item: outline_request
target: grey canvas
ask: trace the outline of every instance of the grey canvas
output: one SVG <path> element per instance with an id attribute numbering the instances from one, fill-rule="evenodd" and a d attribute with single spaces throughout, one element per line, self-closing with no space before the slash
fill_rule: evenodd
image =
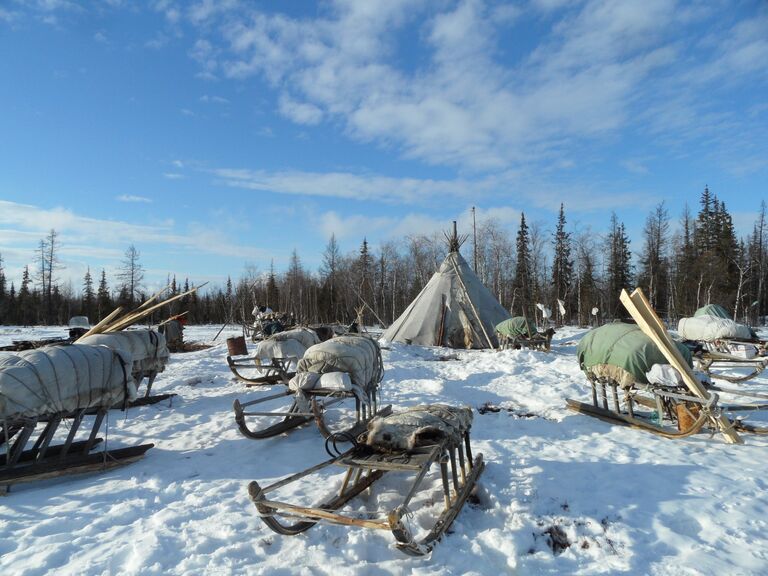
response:
<path id="1" fill-rule="evenodd" d="M 420 293 L 403 313 L 382 335 L 382 340 L 432 346 L 445 346 L 453 348 L 492 348 L 498 345 L 495 333 L 495 326 L 511 316 L 481 282 L 458 251 L 451 251 L 438 270 Z"/>

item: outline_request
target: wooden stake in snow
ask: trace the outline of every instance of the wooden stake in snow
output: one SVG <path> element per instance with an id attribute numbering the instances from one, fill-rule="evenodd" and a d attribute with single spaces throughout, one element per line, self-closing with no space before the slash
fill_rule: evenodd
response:
<path id="1" fill-rule="evenodd" d="M 666 329 L 640 288 L 636 288 L 630 296 L 626 290 L 622 290 L 620 300 L 641 329 L 656 345 L 669 362 L 681 375 L 685 384 L 692 394 L 703 400 L 710 400 L 709 393 L 696 378 L 693 372 L 673 342 Z M 725 415 L 711 415 L 710 419 L 725 437 L 727 442 L 737 444 L 744 443 Z"/>

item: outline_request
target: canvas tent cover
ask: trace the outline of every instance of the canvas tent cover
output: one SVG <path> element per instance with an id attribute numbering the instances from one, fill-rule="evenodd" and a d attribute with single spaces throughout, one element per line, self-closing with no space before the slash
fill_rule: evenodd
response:
<path id="1" fill-rule="evenodd" d="M 496 325 L 495 331 L 503 336 L 514 338 L 520 337 L 527 338 L 532 338 L 538 334 L 535 324 L 528 321 L 525 317 L 520 316 L 516 317 L 510 318 Z"/>
<path id="2" fill-rule="evenodd" d="M 637 382 L 647 383 L 646 374 L 654 364 L 668 364 L 667 360 L 650 338 L 644 334 L 637 325 L 623 323 L 611 323 L 591 330 L 578 342 L 577 353 L 580 367 L 583 371 L 598 374 L 608 374 L 610 370 L 606 371 L 603 366 L 619 367 Z M 674 342 L 689 366 L 692 366 L 692 358 L 689 349 L 681 343 Z M 629 381 L 623 381 L 624 386 L 632 383 Z"/>
<path id="3" fill-rule="evenodd" d="M 153 372 L 163 372 L 169 357 L 169 353 L 165 336 L 153 330 L 144 329 L 138 330 L 123 331 L 94 334 L 81 339 L 77 342 L 84 344 L 106 346 L 114 350 L 121 350 L 127 352 L 132 359 L 132 367 L 131 371 L 136 377 Z"/>
<path id="4" fill-rule="evenodd" d="M 721 306 L 717 304 L 710 304 L 702 307 L 698 309 L 694 312 L 694 317 L 707 316 L 712 316 L 724 319 L 731 319 L 732 317 L 728 313 L 726 309 Z"/>
<path id="5" fill-rule="evenodd" d="M 346 335 L 334 338 L 310 347 L 299 362 L 297 368 L 297 374 L 304 373 L 324 374 L 330 372 L 344 372 L 348 373 L 353 384 L 364 390 L 369 390 L 381 381 L 383 374 L 383 369 L 380 349 L 377 342 L 365 336 Z"/>
<path id="6" fill-rule="evenodd" d="M 382 335 L 382 340 L 430 346 L 446 346 L 456 348 L 492 348 L 498 346 L 493 328 L 510 315 L 476 276 L 459 252 L 452 250 L 424 288 L 403 313 Z"/>
<path id="7" fill-rule="evenodd" d="M 100 346 L 75 344 L 63 346 L 50 346 L 16 353 L 0 351 L 0 419 L 34 418 L 54 414 L 67 413 L 84 408 L 107 407 L 136 398 L 136 387 L 130 371 L 131 359 L 129 353 Z"/>
<path id="8" fill-rule="evenodd" d="M 731 339 L 750 340 L 756 337 L 752 329 L 748 326 L 736 322 L 728 318 L 723 318 L 718 316 L 706 315 L 700 315 L 692 318 L 681 318 L 678 324 L 678 334 L 683 338 L 687 340 L 693 340 L 709 342 L 720 339 Z"/>

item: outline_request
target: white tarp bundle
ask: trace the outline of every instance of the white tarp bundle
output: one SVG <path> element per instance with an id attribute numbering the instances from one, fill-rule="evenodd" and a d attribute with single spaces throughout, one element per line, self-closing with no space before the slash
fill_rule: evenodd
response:
<path id="1" fill-rule="evenodd" d="M 81 408 L 108 407 L 136 398 L 136 387 L 130 371 L 132 360 L 129 353 L 100 346 L 74 344 L 63 346 L 51 346 L 20 352 L 0 352 L 0 419 L 30 418 L 73 411 Z"/>
<path id="2" fill-rule="evenodd" d="M 345 335 L 328 340 L 310 347 L 299 362 L 297 368 L 297 377 L 302 373 L 324 374 L 330 372 L 344 372 L 348 373 L 353 384 L 364 390 L 368 390 L 380 382 L 383 374 L 380 349 L 377 342 L 367 337 L 358 335 Z"/>
<path id="3" fill-rule="evenodd" d="M 709 315 L 703 315 L 698 317 L 686 318 L 681 318 L 678 325 L 678 333 L 683 339 L 709 342 L 720 339 L 726 339 L 731 338 L 748 340 L 752 339 L 752 331 L 748 326 L 737 323 L 732 320 Z"/>
<path id="4" fill-rule="evenodd" d="M 78 340 L 80 344 L 101 345 L 106 346 L 114 350 L 121 350 L 129 353 L 132 359 L 132 374 L 139 380 L 144 376 L 156 372 L 163 372 L 169 357 L 169 351 L 167 347 L 165 336 L 154 330 L 142 329 L 94 334 Z"/>
<path id="5" fill-rule="evenodd" d="M 498 345 L 494 328 L 498 324 L 511 316 L 474 273 L 458 251 L 452 250 L 424 288 L 403 313 L 382 335 L 381 341 L 392 341 L 429 346 L 446 346 L 454 348 L 493 348 Z"/>
<path id="6" fill-rule="evenodd" d="M 262 341 L 257 345 L 255 357 L 268 363 L 273 358 L 293 358 L 297 360 L 301 359 L 308 348 L 320 342 L 319 338 L 315 332 L 308 328 L 297 328 L 290 330 L 278 333 Z"/>
<path id="7" fill-rule="evenodd" d="M 436 444 L 447 438 L 454 444 L 460 444 L 463 435 L 471 426 L 473 415 L 471 407 L 456 407 L 443 404 L 414 406 L 398 413 L 383 417 L 374 417 L 368 425 L 368 430 L 365 436 L 365 443 L 377 450 L 386 451 L 412 450 L 420 446 Z"/>

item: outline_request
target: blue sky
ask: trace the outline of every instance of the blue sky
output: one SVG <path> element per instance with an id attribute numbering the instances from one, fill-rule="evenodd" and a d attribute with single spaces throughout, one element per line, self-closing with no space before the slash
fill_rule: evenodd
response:
<path id="1" fill-rule="evenodd" d="M 172 274 L 198 282 L 239 276 L 247 263 L 267 271 L 271 260 L 282 270 L 295 247 L 307 268 L 316 269 L 329 236 L 335 233 L 344 252 L 356 249 L 365 235 L 374 247 L 382 241 L 444 229 L 457 217 L 466 230 L 470 206 L 515 232 L 522 210 L 530 220 L 552 229 L 561 201 L 572 229 L 606 230 L 612 210 L 626 223 L 639 250 L 641 227 L 648 212 L 663 199 L 675 220 L 687 201 L 693 209 L 705 184 L 726 203 L 742 233 L 748 233 L 768 186 L 768 4 L 764 2 L 591 1 L 531 0 L 527 2 L 356 0 L 330 2 L 146 1 L 1 0 L 0 19 L 0 250 L 8 276 L 16 282 L 41 238 L 53 227 L 60 234 L 63 278 L 73 277 L 76 290 L 87 266 L 112 274 L 130 243 L 139 249 L 150 288 Z"/>

